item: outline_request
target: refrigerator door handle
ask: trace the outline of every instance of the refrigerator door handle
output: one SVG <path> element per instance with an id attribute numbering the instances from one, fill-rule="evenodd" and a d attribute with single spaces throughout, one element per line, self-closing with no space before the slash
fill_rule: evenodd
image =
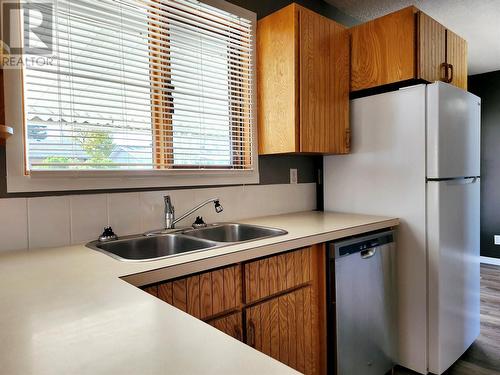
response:
<path id="1" fill-rule="evenodd" d="M 477 177 L 466 177 L 468 178 L 450 180 L 448 181 L 447 182 L 448 185 L 460 185 L 473 184 L 477 182 L 479 178 Z"/>
<path id="2" fill-rule="evenodd" d="M 478 179 L 478 177 L 474 177 L 470 179 L 469 179 L 471 184 L 476 183 Z"/>

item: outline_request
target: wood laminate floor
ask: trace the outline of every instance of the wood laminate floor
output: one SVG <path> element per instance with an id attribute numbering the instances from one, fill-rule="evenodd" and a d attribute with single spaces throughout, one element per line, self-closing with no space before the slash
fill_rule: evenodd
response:
<path id="1" fill-rule="evenodd" d="M 446 373 L 446 375 L 500 375 L 500 266 L 485 265 L 481 265 L 481 333 L 479 337 L 476 341 L 467 351 Z M 415 373 L 406 369 L 398 368 L 394 373 L 400 375 L 409 375 Z"/>

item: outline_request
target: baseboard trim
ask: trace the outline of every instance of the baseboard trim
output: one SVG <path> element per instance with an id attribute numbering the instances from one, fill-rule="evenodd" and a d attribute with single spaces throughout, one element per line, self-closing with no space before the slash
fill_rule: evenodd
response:
<path id="1" fill-rule="evenodd" d="M 500 258 L 495 258 L 491 257 L 481 256 L 480 259 L 480 263 L 484 264 L 495 265 L 499 265 L 500 267 Z"/>

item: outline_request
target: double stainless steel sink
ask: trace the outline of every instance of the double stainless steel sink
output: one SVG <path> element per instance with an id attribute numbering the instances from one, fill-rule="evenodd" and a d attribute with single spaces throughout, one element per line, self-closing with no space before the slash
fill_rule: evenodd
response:
<path id="1" fill-rule="evenodd" d="M 288 234 L 285 230 L 246 224 L 228 223 L 210 225 L 199 229 L 189 229 L 169 230 L 153 235 L 143 236 L 145 235 L 129 236 L 108 242 L 95 241 L 88 243 L 87 247 L 100 251 L 114 258 L 124 261 L 147 261 L 156 260 L 185 253 L 215 248 L 232 244 L 263 239 Z"/>

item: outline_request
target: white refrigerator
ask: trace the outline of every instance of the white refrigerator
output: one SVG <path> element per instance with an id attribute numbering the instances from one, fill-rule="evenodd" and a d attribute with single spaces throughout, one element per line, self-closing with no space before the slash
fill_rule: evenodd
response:
<path id="1" fill-rule="evenodd" d="M 480 98 L 448 84 L 439 82 L 412 86 L 397 91 L 351 100 L 352 153 L 344 156 L 325 156 L 324 161 L 324 210 L 396 216 L 402 221 L 397 236 L 398 339 L 398 352 L 396 362 L 419 373 L 441 374 L 461 356 L 479 335 L 480 323 L 479 214 L 480 182 Z"/>

